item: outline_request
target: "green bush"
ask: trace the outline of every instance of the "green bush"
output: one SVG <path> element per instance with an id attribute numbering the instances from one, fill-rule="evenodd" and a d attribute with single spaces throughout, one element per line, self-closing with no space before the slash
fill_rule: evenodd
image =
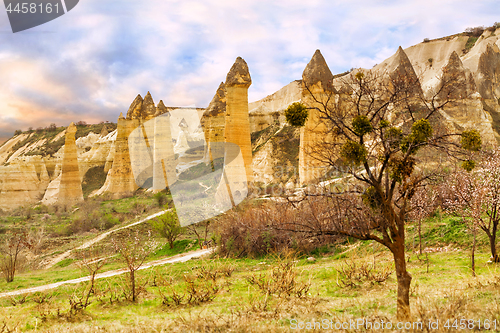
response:
<path id="1" fill-rule="evenodd" d="M 307 109 L 305 105 L 301 103 L 297 102 L 296 102 L 292 104 L 285 110 L 285 114 L 286 120 L 290 125 L 299 127 L 304 126 L 307 120 L 309 114 Z"/>
<path id="2" fill-rule="evenodd" d="M 153 196 L 153 197 L 157 203 L 160 208 L 164 206 L 168 201 L 168 197 L 166 193 L 162 191 L 161 192 L 155 193 Z"/>
<path id="3" fill-rule="evenodd" d="M 184 228 L 181 227 L 177 216 L 175 210 L 171 210 L 153 220 L 150 221 L 150 225 L 164 238 L 166 238 L 168 242 L 171 249 L 173 249 L 175 240 L 184 232 Z"/>

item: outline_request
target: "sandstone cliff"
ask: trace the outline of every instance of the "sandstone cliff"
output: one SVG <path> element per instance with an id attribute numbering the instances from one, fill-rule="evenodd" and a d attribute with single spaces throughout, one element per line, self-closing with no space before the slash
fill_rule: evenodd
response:
<path id="1" fill-rule="evenodd" d="M 324 97 L 331 93 L 339 96 L 348 92 L 339 89 L 342 76 L 333 76 L 320 52 L 317 51 L 305 69 L 301 80 L 294 81 L 272 94 L 258 101 L 248 103 L 245 92 L 251 82 L 246 63 L 238 58 L 226 78 L 226 82 L 219 85 L 207 109 L 197 108 L 194 113 L 187 109 L 167 106 L 161 101 L 156 105 L 150 93 L 146 94 L 144 100 L 139 94 L 132 103 L 125 117 L 121 116 L 119 129 L 111 127 L 88 132 L 80 125 L 75 144 L 79 170 L 79 179 L 83 179 L 88 171 L 97 168 L 107 173 L 106 183 L 95 194 L 110 192 L 116 198 L 131 195 L 137 187 L 131 166 L 128 136 L 133 130 L 142 127 L 146 129 L 145 123 L 168 112 L 170 116 L 170 123 L 177 124 L 184 118 L 190 131 L 183 130 L 177 126 L 172 126 L 170 136 L 174 139 L 172 143 L 184 147 L 184 162 L 176 172 L 187 170 L 191 161 L 197 161 L 204 152 L 190 146 L 199 141 L 199 135 L 205 137 L 205 161 L 223 158 L 223 144 L 216 150 L 217 143 L 223 143 L 225 138 L 232 141 L 245 137 L 246 143 L 239 142 L 245 149 L 245 160 L 251 164 L 246 176 L 264 184 L 300 180 L 288 173 L 283 178 L 275 172 L 281 166 L 295 165 L 303 172 L 302 182 L 306 183 L 313 180 L 317 175 L 307 175 L 306 165 L 313 165 L 311 170 L 322 169 L 320 165 L 305 155 L 290 153 L 298 143 L 297 132 L 286 128 L 284 111 L 291 103 L 299 101 L 314 106 L 310 96 L 311 91 Z M 478 38 L 461 34 L 421 43 L 404 49 L 398 49 L 395 54 L 371 69 L 375 72 L 406 76 L 419 81 L 422 93 L 428 96 L 438 91 L 445 81 L 455 81 L 457 89 L 440 93 L 440 98 L 453 97 L 449 107 L 440 111 L 443 123 L 450 128 L 458 130 L 469 128 L 478 128 L 486 145 L 497 145 L 500 139 L 500 28 L 495 31 L 486 31 Z M 65 128 L 58 128 L 49 134 L 32 131 L 15 136 L 0 147 L 0 208 L 9 209 L 24 204 L 34 204 L 45 194 L 46 198 L 58 196 L 63 166 Z M 312 112 L 309 121 L 301 132 L 301 153 L 325 138 L 320 137 L 321 126 L 316 113 Z M 235 113 L 228 104 L 237 105 L 236 112 L 242 111 L 249 118 L 232 123 Z M 252 134 L 253 157 L 249 157 L 249 147 L 247 131 Z M 284 145 L 284 133 L 288 134 L 293 147 Z M 204 134 L 199 133 L 197 121 L 200 121 Z M 175 172 L 179 165 L 169 167 L 169 172 Z M 239 127 L 233 132 L 226 130 L 234 125 Z M 161 168 L 156 168 L 154 174 L 160 174 Z"/>

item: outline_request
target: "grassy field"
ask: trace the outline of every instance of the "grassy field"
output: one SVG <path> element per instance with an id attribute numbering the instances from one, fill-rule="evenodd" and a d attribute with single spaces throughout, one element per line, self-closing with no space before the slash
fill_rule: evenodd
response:
<path id="1" fill-rule="evenodd" d="M 296 284 L 310 284 L 310 288 L 304 296 L 270 293 L 274 284 L 281 284 L 279 278 L 272 280 L 271 274 L 283 261 L 271 256 L 257 259 L 199 259 L 138 272 L 138 278 L 144 288 L 137 303 L 132 303 L 124 294 L 126 281 L 124 276 L 99 281 L 91 304 L 84 310 L 70 314 L 69 298 L 81 291 L 84 286 L 67 286 L 46 293 L 1 300 L 0 316 L 9 328 L 16 327 L 23 331 L 35 330 L 59 332 L 65 331 L 80 332 L 100 331 L 113 332 L 157 332 L 248 331 L 291 331 L 294 323 L 325 319 L 342 322 L 356 319 L 395 321 L 395 278 L 393 274 L 384 282 L 362 281 L 358 285 L 350 287 L 342 286 L 342 268 L 346 261 L 353 260 L 361 265 L 375 261 L 375 269 L 391 264 L 389 254 L 381 249 L 372 250 L 372 245 L 363 244 L 343 255 L 330 255 L 318 258 L 314 263 L 300 258 L 294 265 Z M 489 256 L 484 253 L 478 255 L 478 277 L 472 278 L 470 272 L 468 254 L 461 250 L 450 253 L 433 253 L 429 255 L 429 263 L 410 255 L 410 270 L 413 276 L 412 290 L 413 320 L 420 321 L 437 317 L 442 320 L 468 318 L 476 320 L 499 320 L 500 284 L 498 267 L 485 264 Z M 188 302 L 186 294 L 189 279 L 195 283 L 200 293 L 205 292 L 205 285 L 218 288 L 209 301 Z M 271 286 L 263 290 L 248 281 L 252 277 L 266 276 Z M 172 300 L 173 290 L 185 297 L 178 305 Z M 219 272 L 214 282 L 206 277 L 215 272 Z M 337 250 L 348 250 L 354 246 L 345 246 Z"/>
<path id="2" fill-rule="evenodd" d="M 89 283 L 69 284 L 45 292 L 0 299 L 0 332 L 28 331 L 53 332 L 289 332 L 298 330 L 299 325 L 325 320 L 332 325 L 356 320 L 396 322 L 396 279 L 390 251 L 373 242 L 345 239 L 301 254 L 284 253 L 256 258 L 221 258 L 217 255 L 136 271 L 138 301 L 131 301 L 128 274 L 97 280 L 87 306 L 79 306 L 90 288 Z M 470 255 L 471 234 L 459 216 L 446 215 L 439 211 L 421 224 L 422 247 L 427 252 L 419 255 L 420 241 L 417 224 L 407 225 L 407 254 L 408 268 L 413 277 L 411 288 L 412 321 L 428 324 L 429 320 L 440 320 L 442 328 L 431 332 L 448 331 L 443 325 L 462 319 L 497 321 L 500 331 L 500 265 L 489 263 L 488 240 L 482 232 L 477 234 L 476 277 L 472 275 Z M 46 229 L 47 239 L 38 261 L 52 258 L 104 232 L 125 226 L 154 213 L 170 207 L 171 199 L 168 194 L 155 195 L 138 192 L 134 197 L 117 200 L 89 200 L 77 208 L 52 210 L 48 207 L 21 208 L 12 215 L 0 217 L 0 227 L 4 231 L 21 226 Z M 43 269 L 43 265 L 34 265 L 18 273 L 11 284 L 0 279 L 0 292 L 11 291 L 78 278 L 89 274 L 80 268 L 80 257 L 74 252 L 49 269 Z M 153 234 L 158 245 L 145 261 L 157 260 L 201 248 L 194 233 L 187 231 L 169 248 L 165 239 Z M 111 252 L 99 273 L 126 267 L 121 255 Z M 71 227 L 92 221 L 101 221 L 94 230 L 79 230 Z M 148 222 L 130 228 L 143 234 L 154 230 Z M 205 230 L 203 225 L 196 225 L 198 234 L 203 235 Z M 109 248 L 110 238 L 100 242 Z M 114 234 L 125 236 L 127 228 Z M 358 331 L 349 328 L 343 331 Z"/>
<path id="3" fill-rule="evenodd" d="M 270 255 L 259 258 L 230 259 L 213 256 L 142 270 L 137 273 L 140 294 L 137 302 L 132 302 L 128 293 L 127 275 L 98 280 L 89 306 L 83 309 L 72 310 L 70 300 L 77 300 L 88 287 L 87 283 L 68 285 L 47 292 L 0 299 L 0 328 L 23 331 L 68 332 L 279 332 L 297 331 L 295 327 L 316 321 L 326 320 L 333 325 L 351 320 L 382 321 L 396 323 L 396 282 L 390 253 L 380 245 L 369 242 L 347 241 L 313 251 L 314 261 L 306 259 L 309 255 Z M 409 270 L 413 277 L 411 291 L 412 321 L 428 324 L 429 320 L 440 319 L 440 331 L 452 331 L 453 320 L 468 319 L 500 323 L 500 265 L 488 263 L 487 241 L 481 235 L 476 256 L 476 277 L 472 276 L 469 251 L 470 235 L 457 217 L 436 216 L 422 224 L 424 247 L 431 253 L 418 255 L 417 233 L 414 226 L 409 226 L 407 251 Z M 75 259 L 70 259 L 47 271 L 43 270 L 23 273 L 17 276 L 13 283 L 0 282 L 0 290 L 11 290 L 84 276 Z M 190 236 L 184 236 L 172 250 L 165 246 L 159 247 L 147 260 L 161 258 L 197 248 L 197 242 Z M 102 271 L 125 267 L 117 255 L 104 267 Z M 450 330 L 444 327 L 449 319 Z"/>

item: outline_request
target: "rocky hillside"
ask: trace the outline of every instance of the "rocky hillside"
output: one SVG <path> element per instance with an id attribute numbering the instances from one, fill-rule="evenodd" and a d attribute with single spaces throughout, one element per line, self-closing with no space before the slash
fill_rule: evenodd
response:
<path id="1" fill-rule="evenodd" d="M 492 27 L 485 30 L 476 30 L 434 40 L 427 40 L 405 49 L 399 48 L 395 54 L 370 70 L 375 73 L 389 73 L 402 68 L 417 75 L 424 94 L 433 95 L 449 77 L 459 78 L 462 89 L 454 92 L 456 103 L 445 111 L 441 111 L 441 118 L 448 126 L 461 130 L 468 128 L 478 128 L 486 145 L 494 146 L 500 142 L 500 29 Z M 215 91 L 214 98 L 206 109 L 198 109 L 190 116 L 182 109 L 165 106 L 161 100 L 157 105 L 149 93 L 143 98 L 139 95 L 132 103 L 126 117 L 116 115 L 123 127 L 110 123 L 95 125 L 77 125 L 76 141 L 80 176 L 84 194 L 111 192 L 119 196 L 132 193 L 136 187 L 131 172 L 127 133 L 155 117 L 169 113 L 171 123 L 179 124 L 185 121 L 194 133 L 204 135 L 208 144 L 224 141 L 227 94 L 227 88 L 223 82 Z M 322 81 L 329 72 L 329 78 L 321 86 L 333 85 L 333 90 L 339 87 L 348 73 L 332 75 L 320 52 L 316 51 L 301 80 L 294 81 L 272 94 L 260 100 L 248 104 L 252 145 L 252 168 L 255 182 L 262 185 L 279 184 L 289 187 L 298 185 L 297 169 L 299 165 L 300 130 L 287 126 L 283 112 L 291 103 L 300 101 L 305 102 L 303 80 Z M 24 204 L 33 204 L 44 198 L 43 203 L 50 203 L 51 197 L 57 192 L 64 146 L 65 128 L 53 126 L 47 129 L 19 133 L 0 146 L 0 209 L 11 209 Z M 178 129 L 171 133 L 176 148 L 183 139 L 188 145 L 189 133 Z M 184 157 L 186 165 L 208 158 L 201 151 Z M 213 159 L 221 158 L 220 152 L 212 150 Z M 318 65 L 318 59 L 323 59 Z"/>
<path id="2" fill-rule="evenodd" d="M 19 133 L 4 143 L 0 148 L 0 209 L 7 210 L 15 208 L 24 204 L 30 204 L 40 201 L 48 191 L 49 184 L 60 176 L 65 139 L 66 127 L 49 126 L 51 127 Z M 95 168 L 105 169 L 106 162 L 111 163 L 113 158 L 109 156 L 116 134 L 116 123 L 103 123 L 95 125 L 89 125 L 81 123 L 77 127 L 76 142 L 80 167 L 80 175 L 82 180 L 88 171 Z"/>

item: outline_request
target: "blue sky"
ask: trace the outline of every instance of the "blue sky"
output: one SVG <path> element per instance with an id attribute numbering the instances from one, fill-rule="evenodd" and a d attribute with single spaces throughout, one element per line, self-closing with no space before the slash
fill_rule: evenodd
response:
<path id="1" fill-rule="evenodd" d="M 51 122 L 66 126 L 72 121 L 84 120 L 91 123 L 103 120 L 116 121 L 120 112 L 126 112 L 137 94 L 150 91 L 156 103 L 161 99 L 169 106 L 189 106 L 206 107 L 238 55 L 248 62 L 253 81 L 249 91 L 249 101 L 255 101 L 272 93 L 293 80 L 301 78 L 301 73 L 316 49 L 321 50 L 333 73 L 339 73 L 354 67 L 370 68 L 393 54 L 399 45 L 405 48 L 420 42 L 425 38 L 436 38 L 460 32 L 469 26 L 491 25 L 500 18 L 497 1 L 423 0 L 419 1 L 271 0 L 142 0 L 80 0 L 79 4 L 64 16 L 40 26 L 16 34 L 12 34 L 4 6 L 0 8 L 0 142 L 11 136 L 15 130 L 48 126 Z"/>

